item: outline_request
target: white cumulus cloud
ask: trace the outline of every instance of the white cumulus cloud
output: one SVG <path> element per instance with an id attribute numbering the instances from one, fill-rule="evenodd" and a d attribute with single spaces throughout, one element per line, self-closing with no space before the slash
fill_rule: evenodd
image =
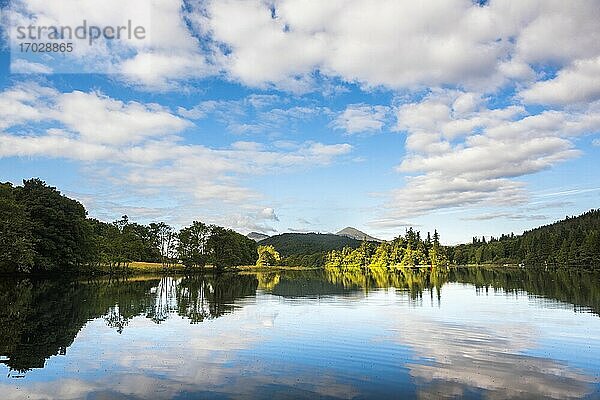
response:
<path id="1" fill-rule="evenodd" d="M 353 105 L 348 105 L 346 109 L 338 115 L 331 125 L 335 129 L 342 130 L 349 134 L 381 131 L 386 122 L 386 115 L 388 111 L 388 107 L 384 106 L 374 106 L 363 104 L 351 104 Z"/>
<path id="2" fill-rule="evenodd" d="M 109 187 L 114 196 L 112 200 L 130 195 L 167 197 L 164 202 L 186 204 L 177 215 L 181 223 L 189 223 L 185 218 L 198 218 L 198 214 L 210 217 L 212 221 L 221 221 L 239 229 L 255 228 L 258 222 L 278 221 L 274 208 L 264 204 L 267 200 L 243 184 L 244 176 L 265 175 L 324 165 L 351 152 L 352 146 L 345 143 L 328 144 L 314 141 L 290 142 L 284 147 L 273 144 L 244 141 L 238 141 L 222 147 L 210 147 L 186 142 L 186 131 L 197 128 L 192 122 L 174 114 L 170 109 L 159 104 L 135 102 L 126 103 L 97 92 L 74 91 L 63 93 L 53 88 L 32 83 L 14 85 L 0 93 L 0 144 L 0 157 L 46 157 L 85 162 L 88 174 Z M 263 231 L 269 227 L 261 225 Z"/>
<path id="3" fill-rule="evenodd" d="M 559 71 L 556 77 L 553 79 L 537 82 L 529 88 L 521 92 L 520 94 L 524 100 L 530 103 L 536 103 L 558 105 L 567 105 L 575 103 L 588 102 L 592 102 L 600 99 L 600 55 L 594 59 L 575 61 L 573 65 Z"/>
<path id="4" fill-rule="evenodd" d="M 406 218 L 446 208 L 482 206 L 501 206 L 523 204 L 529 199 L 529 193 L 525 184 L 517 178 L 549 169 L 561 162 L 578 156 L 581 152 L 576 149 L 572 139 L 578 136 L 597 132 L 600 128 L 600 111 L 595 103 L 580 112 L 550 110 L 530 115 L 519 105 L 491 110 L 485 103 L 464 107 L 458 100 L 464 98 L 465 94 L 454 91 L 433 92 L 421 101 L 400 106 L 397 111 L 397 130 L 405 132 L 407 153 L 396 169 L 405 174 L 405 182 L 403 186 L 392 191 L 384 213 L 384 221 L 402 220 Z"/>

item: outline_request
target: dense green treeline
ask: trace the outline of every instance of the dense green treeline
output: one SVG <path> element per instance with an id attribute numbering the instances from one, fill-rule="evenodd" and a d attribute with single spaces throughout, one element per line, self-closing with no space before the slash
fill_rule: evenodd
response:
<path id="1" fill-rule="evenodd" d="M 498 238 L 473 238 L 472 243 L 453 246 L 440 246 L 439 237 L 436 231 L 431 239 L 429 232 L 426 239 L 421 238 L 420 232 L 409 229 L 405 236 L 401 236 L 390 242 L 378 243 L 363 243 L 357 248 L 346 247 L 340 251 L 335 249 L 326 254 L 323 264 L 328 267 L 369 267 L 427 265 L 509 264 L 522 264 L 528 266 L 571 267 L 600 268 L 600 210 L 592 210 L 577 217 L 568 217 L 562 221 L 525 232 L 521 235 L 503 235 Z"/>
<path id="2" fill-rule="evenodd" d="M 144 225 L 129 221 L 127 215 L 111 223 L 88 218 L 86 210 L 82 204 L 61 194 L 56 188 L 47 185 L 38 178 L 23 181 L 23 186 L 14 186 L 9 183 L 0 183 L 0 272 L 82 272 L 103 269 L 116 270 L 133 261 L 161 263 L 166 267 L 179 262 L 189 267 L 200 267 L 212 265 L 219 269 L 230 266 L 254 264 L 257 258 L 255 242 L 232 230 L 196 221 L 190 226 L 178 232 L 172 227 L 163 222 Z"/>
<path id="3" fill-rule="evenodd" d="M 503 235 L 498 238 L 493 237 L 488 240 L 476 238 L 469 244 L 459 245 L 448 249 L 448 254 L 451 261 L 456 265 L 477 264 L 500 264 L 509 263 L 530 266 L 575 267 L 596 268 L 600 267 L 600 210 L 592 210 L 577 217 L 568 217 L 564 220 L 528 231 L 518 236 L 512 235 Z"/>
<path id="4" fill-rule="evenodd" d="M 62 195 L 53 188 L 46 186 L 42 181 L 34 180 L 24 181 L 23 187 L 13 187 L 10 183 L 0 184 L 0 266 L 4 272 L 13 268 L 20 271 L 27 271 L 48 266 L 61 265 L 65 268 L 74 268 L 84 263 L 89 257 L 91 230 L 91 225 L 87 223 L 85 209 L 81 204 Z"/>
<path id="5" fill-rule="evenodd" d="M 258 260 L 258 265 L 277 265 L 315 267 L 373 267 L 457 264 L 523 264 L 529 266 L 574 267 L 600 268 L 600 210 L 592 210 L 582 215 L 528 231 L 521 235 L 503 235 L 498 238 L 474 238 L 471 244 L 441 247 L 438 232 L 423 238 L 419 232 L 409 228 L 405 235 L 388 242 L 362 242 L 348 237 L 324 234 L 284 234 L 271 237 L 259 242 L 262 247 L 272 246 L 278 255 L 265 253 L 258 258 L 256 242 L 231 230 L 197 221 L 178 231 L 162 221 L 145 225 L 130 221 L 127 216 L 110 223 L 89 218 L 82 204 L 63 195 L 37 178 L 23 181 L 22 187 L 0 182 L 0 272 L 81 272 L 101 270 L 118 271 L 133 261 L 161 263 L 165 268 L 177 263 L 190 267 L 214 266 L 218 269 L 239 265 L 252 265 Z"/>
<path id="6" fill-rule="evenodd" d="M 370 242 L 364 242 L 356 249 L 346 247 L 341 250 L 333 250 L 328 253 L 325 260 L 325 267 L 330 268 L 385 267 L 398 265 L 403 266 L 428 265 L 447 265 L 448 261 L 445 248 L 440 245 L 439 233 L 435 231 L 432 238 L 429 232 L 426 238 L 422 240 L 420 232 L 409 228 L 404 236 L 400 236 L 389 242 L 378 243 Z"/>
<path id="7" fill-rule="evenodd" d="M 293 255 L 282 257 L 281 264 L 283 265 L 305 267 L 310 268 L 321 267 L 325 265 L 326 259 L 328 252 L 316 252 L 318 253 L 307 254 L 303 254 Z"/>
<path id="8" fill-rule="evenodd" d="M 318 268 L 323 267 L 327 253 L 323 252 L 312 254 L 296 254 L 282 257 L 273 245 L 264 245 L 262 244 L 258 246 L 258 258 L 256 264 L 257 267 L 276 266 L 287 266 L 311 268 Z"/>

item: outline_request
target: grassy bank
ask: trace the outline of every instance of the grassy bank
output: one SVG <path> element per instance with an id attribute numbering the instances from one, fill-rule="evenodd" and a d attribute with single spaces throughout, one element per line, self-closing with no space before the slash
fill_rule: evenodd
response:
<path id="1" fill-rule="evenodd" d="M 213 271 L 213 266 L 207 266 L 203 268 L 194 268 L 186 267 L 181 264 L 174 264 L 166 266 L 160 263 L 142 262 L 131 262 L 126 265 L 117 267 L 110 268 L 109 266 L 101 266 L 99 270 L 100 273 L 113 274 L 137 274 L 160 273 L 187 273 L 192 272 Z"/>
<path id="2" fill-rule="evenodd" d="M 247 271 L 260 272 L 280 271 L 289 270 L 293 271 L 304 270 L 319 270 L 324 268 L 322 267 L 316 267 L 294 266 L 263 266 L 248 265 L 244 266 L 238 266 L 229 268 L 228 270 L 232 271 L 249 272 Z"/>
<path id="3" fill-rule="evenodd" d="M 168 273 L 190 273 L 213 272 L 216 270 L 211 264 L 204 267 L 187 267 L 182 264 L 175 264 L 164 267 L 161 263 L 139 262 L 131 262 L 125 266 L 115 267 L 111 269 L 107 266 L 100 267 L 99 273 L 112 274 L 133 274 L 137 275 L 142 274 L 157 273 L 161 274 Z M 257 272 L 279 271 L 286 270 L 306 270 L 323 269 L 319 267 L 285 266 L 262 266 L 258 267 L 254 265 L 237 266 L 224 268 L 222 272 L 246 272 L 250 271 Z"/>

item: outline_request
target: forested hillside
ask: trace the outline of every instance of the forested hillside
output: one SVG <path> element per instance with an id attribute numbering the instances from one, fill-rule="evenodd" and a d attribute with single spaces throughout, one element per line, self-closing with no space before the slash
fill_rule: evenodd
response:
<path id="1" fill-rule="evenodd" d="M 590 268 L 600 268 L 600 210 L 596 209 L 587 212 L 577 217 L 568 217 L 564 220 L 528 231 L 518 236 L 512 235 L 503 235 L 498 238 L 473 238 L 472 243 L 448 248 L 448 254 L 452 262 L 456 264 L 479 264 L 492 263 L 496 264 L 513 263 L 521 263 L 527 266 L 566 266 Z"/>
<path id="2" fill-rule="evenodd" d="M 260 245 L 273 245 L 278 252 L 283 256 L 300 255 L 305 255 L 335 250 L 339 250 L 345 247 L 355 248 L 361 245 L 361 241 L 349 237 L 332 234 L 304 233 L 286 233 L 270 237 L 259 242 Z"/>
<path id="3" fill-rule="evenodd" d="M 279 252 L 282 257 L 280 263 L 284 265 L 310 267 L 322 267 L 325 263 L 325 259 L 328 252 L 332 250 L 340 250 L 346 247 L 355 249 L 361 245 L 361 241 L 349 237 L 332 234 L 304 233 L 284 233 L 259 241 L 258 245 L 272 245 Z"/>

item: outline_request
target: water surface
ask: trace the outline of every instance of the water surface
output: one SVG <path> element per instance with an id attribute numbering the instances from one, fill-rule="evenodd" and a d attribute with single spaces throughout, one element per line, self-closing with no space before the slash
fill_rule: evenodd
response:
<path id="1" fill-rule="evenodd" d="M 478 269 L 420 270 L 407 269 L 391 272 L 296 271 L 261 274 L 233 274 L 180 277 L 146 277 L 67 281 L 68 280 L 0 279 L 0 398 L 58 399 L 317 398 L 600 398 L 600 283 L 597 275 L 582 272 Z"/>

